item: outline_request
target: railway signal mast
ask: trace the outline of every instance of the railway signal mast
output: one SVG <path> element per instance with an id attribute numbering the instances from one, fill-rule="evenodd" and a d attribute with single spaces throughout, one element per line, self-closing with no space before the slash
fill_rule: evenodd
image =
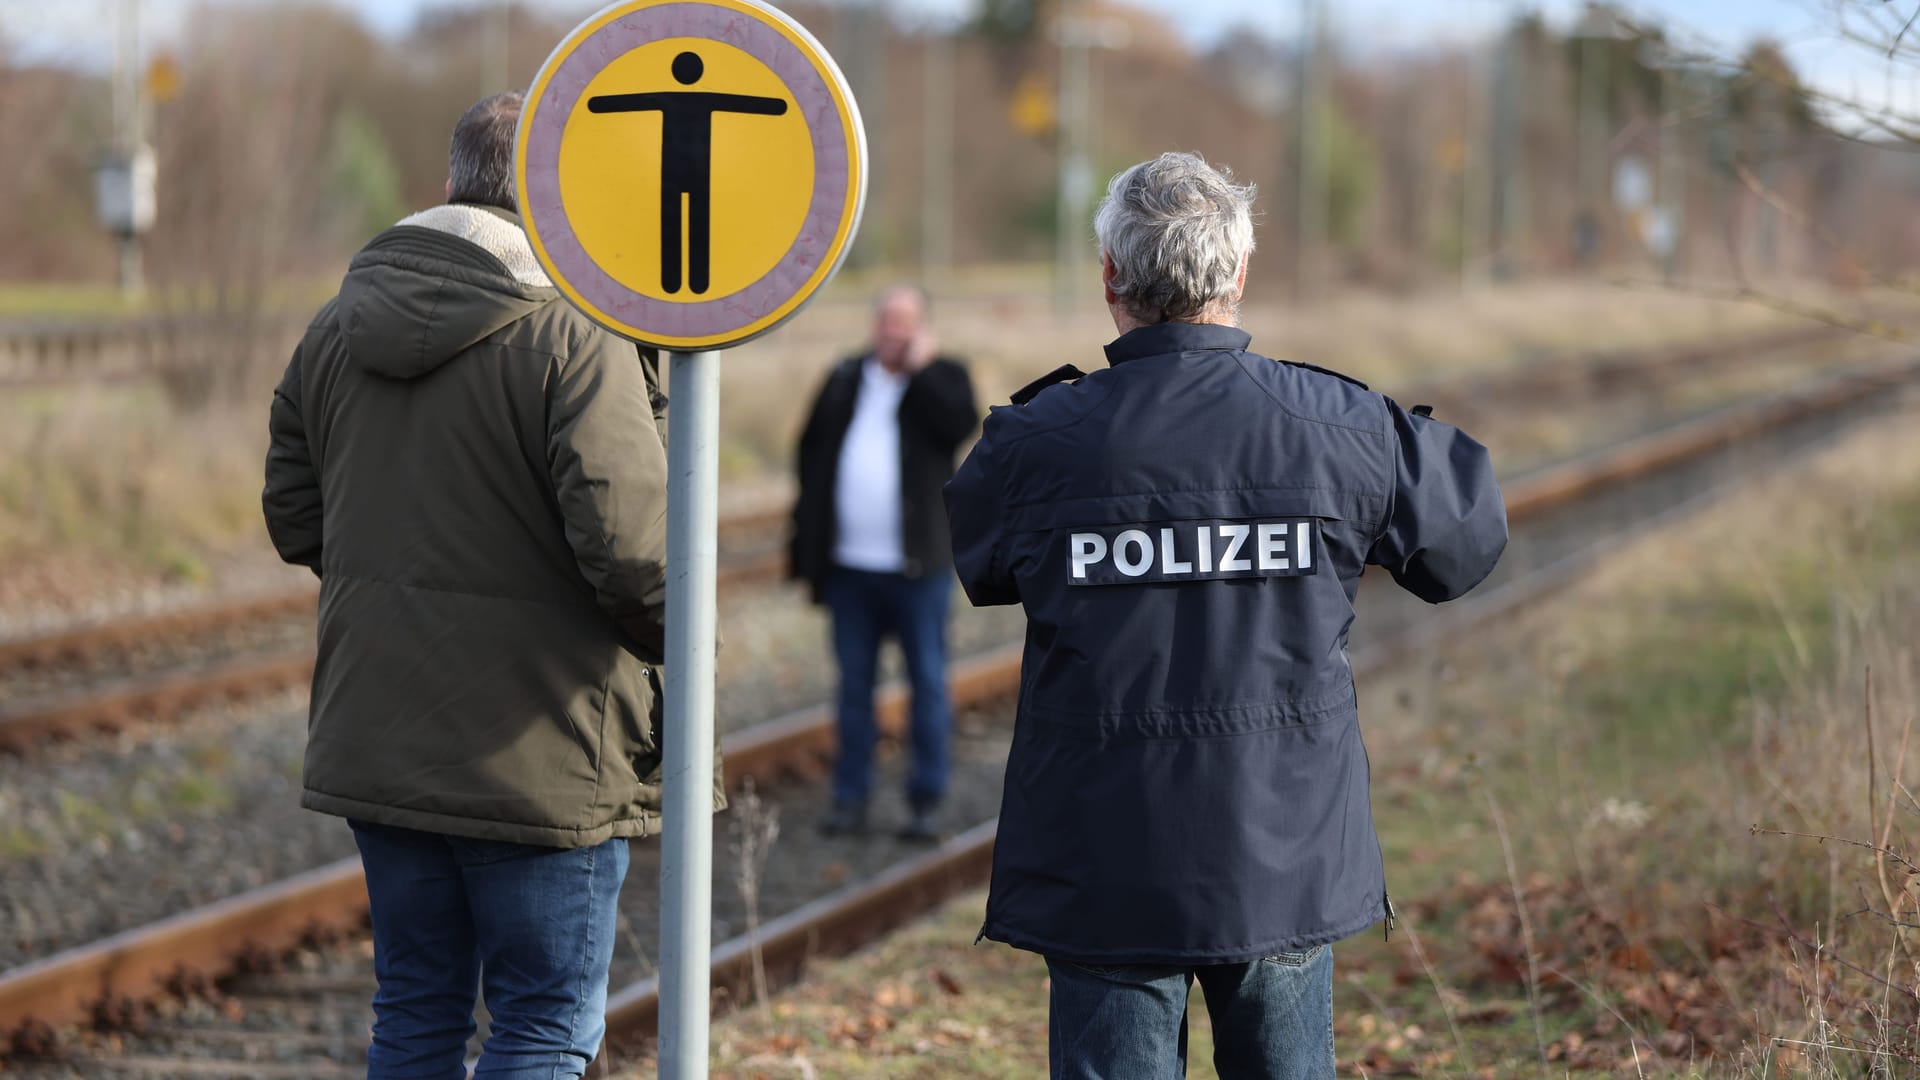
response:
<path id="1" fill-rule="evenodd" d="M 102 157 L 96 171 L 96 201 L 98 217 L 103 227 L 117 238 L 120 249 L 120 283 L 123 294 L 133 298 L 145 290 L 140 237 L 153 227 L 156 214 L 156 164 L 154 154 L 145 137 L 146 101 L 140 59 L 140 0 L 119 0 L 113 92 L 115 138 L 113 147 Z"/>
<path id="2" fill-rule="evenodd" d="M 1072 311 L 1074 296 L 1088 278 L 1081 272 L 1088 263 L 1086 247 L 1087 219 L 1095 192 L 1094 165 L 1095 120 L 1092 49 L 1124 49 L 1131 41 L 1131 29 L 1121 20 L 1088 14 L 1086 0 L 1071 0 L 1060 7 L 1054 29 L 1060 67 L 1056 103 L 1058 160 L 1055 235 L 1054 298 L 1057 313 Z"/>

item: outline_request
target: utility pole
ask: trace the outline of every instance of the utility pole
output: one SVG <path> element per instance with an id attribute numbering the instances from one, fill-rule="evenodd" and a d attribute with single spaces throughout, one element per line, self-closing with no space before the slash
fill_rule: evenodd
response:
<path id="1" fill-rule="evenodd" d="M 1486 113 L 1480 100 L 1479 62 L 1475 50 L 1469 49 L 1465 54 L 1463 113 L 1463 142 L 1461 208 L 1461 277 L 1463 288 L 1484 281 L 1486 267 L 1482 257 L 1482 245 L 1489 247 L 1490 209 L 1488 205 L 1491 189 L 1487 176 L 1488 164 L 1483 155 L 1486 145 Z"/>
<path id="2" fill-rule="evenodd" d="M 1598 255 L 1601 233 L 1603 191 L 1606 185 L 1607 143 L 1611 57 L 1609 44 L 1612 34 L 1611 18 L 1591 4 L 1583 17 L 1579 52 L 1578 183 L 1578 207 L 1575 228 L 1576 257 L 1582 266 L 1590 265 Z"/>
<path id="3" fill-rule="evenodd" d="M 1058 168 L 1056 206 L 1054 297 L 1056 311 L 1064 313 L 1072 308 L 1072 297 L 1090 282 L 1088 237 L 1094 189 L 1092 154 L 1094 133 L 1092 49 L 1123 49 L 1131 39 L 1126 23 L 1085 15 L 1085 0 L 1061 0 L 1054 33 L 1059 50 L 1060 69 L 1056 103 L 1056 135 Z"/>
<path id="4" fill-rule="evenodd" d="M 1660 67 L 1662 103 L 1665 119 L 1659 146 L 1661 175 L 1660 194 L 1656 204 L 1662 236 L 1664 277 L 1670 286 L 1677 280 L 1683 258 L 1687 202 L 1686 156 L 1688 143 L 1685 123 L 1688 72 L 1675 57 L 1666 57 Z"/>
<path id="5" fill-rule="evenodd" d="M 888 56 L 892 26 L 890 0 L 855 0 L 835 11 L 835 54 L 845 60 L 844 73 L 859 104 L 868 148 L 867 164 L 869 197 L 866 206 L 865 226 L 848 256 L 848 264 L 863 267 L 890 256 L 886 249 L 897 239 L 884 224 L 889 201 L 886 192 L 887 173 L 886 110 L 888 79 Z M 844 40 L 839 32 L 842 16 L 846 19 Z"/>
<path id="6" fill-rule="evenodd" d="M 954 86 L 955 46 L 953 33 L 946 27 L 935 27 L 927 33 L 924 56 L 922 201 L 920 250 L 922 281 L 928 285 L 945 277 L 952 265 L 953 216 Z"/>
<path id="7" fill-rule="evenodd" d="M 1324 272 L 1323 257 L 1328 227 L 1328 144 L 1330 129 L 1326 91 L 1326 24 L 1324 0 L 1300 0 L 1301 32 L 1296 128 L 1295 299 L 1305 299 L 1318 292 Z"/>
<path id="8" fill-rule="evenodd" d="M 1494 227 L 1496 235 L 1492 251 L 1497 272 L 1507 274 L 1520 259 L 1526 232 L 1525 119 L 1524 105 L 1528 70 L 1528 45 L 1521 33 L 1521 24 L 1517 13 L 1500 39 L 1494 89 Z"/>
<path id="9" fill-rule="evenodd" d="M 1059 76 L 1056 109 L 1057 175 L 1054 277 L 1054 306 L 1062 315 L 1073 309 L 1072 298 L 1085 277 L 1087 264 L 1084 220 L 1092 188 L 1091 166 L 1088 160 L 1089 34 L 1082 12 L 1083 0 L 1061 0 L 1055 30 L 1059 52 Z"/>
<path id="10" fill-rule="evenodd" d="M 146 107 L 140 57 L 141 0 L 118 0 L 113 90 L 114 143 L 96 171 L 96 195 L 99 218 L 104 226 L 117 237 L 119 248 L 119 275 L 122 294 L 130 298 L 140 296 L 145 286 L 139 235 L 151 227 L 155 213 L 155 160 L 146 142 L 145 123 Z"/>
<path id="11" fill-rule="evenodd" d="M 489 96 L 509 89 L 511 76 L 510 60 L 511 0 L 490 0 L 483 16 L 484 25 L 483 29 L 484 39 L 481 70 L 481 96 Z"/>

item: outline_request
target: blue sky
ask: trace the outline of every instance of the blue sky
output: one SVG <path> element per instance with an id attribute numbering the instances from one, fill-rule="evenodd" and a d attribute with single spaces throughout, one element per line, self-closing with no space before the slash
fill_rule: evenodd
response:
<path id="1" fill-rule="evenodd" d="M 1891 98 L 1903 105 L 1920 100 L 1920 80 L 1906 74 L 1889 83 L 1885 65 L 1860 49 L 1835 41 L 1827 0 L 1629 0 L 1623 6 L 1645 20 L 1662 22 L 1680 31 L 1683 38 L 1735 51 L 1761 35 L 1779 39 L 1811 82 L 1831 92 L 1857 95 L 1880 104 Z M 1398 52 L 1430 43 L 1461 43 L 1482 38 L 1517 10 L 1538 10 L 1564 25 L 1580 10 L 1582 0 L 1328 0 L 1337 32 L 1345 44 L 1369 52 Z M 110 26 L 119 0 L 0 0 L 0 31 L 31 55 L 99 62 L 111 54 Z M 1165 14 L 1192 42 L 1207 43 L 1236 25 L 1250 25 L 1279 36 L 1293 37 L 1299 29 L 1299 0 L 1129 0 Z M 424 7 L 448 0 L 331 0 L 358 11 L 371 24 L 390 33 L 404 30 Z M 193 0 L 144 0 L 150 41 L 162 44 L 191 29 L 185 25 Z M 958 16 L 971 0 L 890 0 L 900 12 L 937 18 Z M 526 0 L 558 12 L 583 15 L 600 6 L 598 0 Z M 1890 0 L 1897 7 L 1920 4 L 1920 0 Z"/>

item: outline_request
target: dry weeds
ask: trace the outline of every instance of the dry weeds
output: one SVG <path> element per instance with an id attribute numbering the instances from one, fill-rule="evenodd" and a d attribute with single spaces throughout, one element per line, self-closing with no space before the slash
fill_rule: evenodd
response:
<path id="1" fill-rule="evenodd" d="M 266 400 L 181 412 L 150 388 L 81 388 L 8 392 L 0 405 L 0 606 L 66 606 L 93 581 L 194 581 L 223 578 L 235 551 L 268 552 L 257 511 Z M 1245 321 L 1263 351 L 1345 369 L 1386 386 L 1442 373 L 1514 363 L 1541 355 L 1737 332 L 1779 322 L 1782 316 L 1751 306 L 1629 291 L 1594 283 L 1548 283 L 1408 297 L 1353 293 L 1305 308 L 1249 306 Z M 848 279 L 792 325 L 727 355 L 723 375 L 723 503 L 753 503 L 786 495 L 791 446 L 825 367 L 861 343 L 867 328 L 866 294 L 874 282 Z M 984 268 L 969 272 L 941 292 L 937 316 L 944 346 L 973 363 L 982 405 L 1003 400 L 1017 385 L 1063 362 L 1096 367 L 1113 328 L 1091 292 L 1068 318 L 1053 315 L 1044 273 Z M 1516 460 L 1551 456 L 1582 442 L 1583 423 L 1572 416 L 1513 418 Z M 1630 406 L 1596 419 L 1595 434 L 1609 438 L 1645 417 Z M 1746 377 L 1767 384 L 1781 372 L 1760 369 L 1729 377 L 1716 390 L 1736 394 Z"/>
<path id="2" fill-rule="evenodd" d="M 1424 666 L 1363 688 L 1379 822 L 1405 934 L 1343 942 L 1336 967 L 1339 1053 L 1344 1076 L 1557 1077 L 1576 1071 L 1618 1076 L 1813 1077 L 1914 1075 L 1916 967 L 1900 942 L 1920 900 L 1906 867 L 1920 760 L 1907 726 L 1920 697 L 1920 558 L 1910 541 L 1920 522 L 1920 439 L 1907 412 L 1760 482 L 1691 520 L 1626 544 L 1594 579 L 1530 616 L 1453 646 Z M 716 1076 L 1037 1076 L 1044 1063 L 1045 973 L 1038 959 L 997 946 L 969 947 L 982 901 L 977 895 L 863 956 L 822 964 L 818 978 L 776 999 L 772 1021 L 742 1014 L 717 1027 Z M 1197 1009 L 1190 1076 L 1209 1077 L 1204 1011 Z M 1754 823 L 1837 840 L 1752 834 Z M 1864 672 L 1873 669 L 1871 737 Z"/>

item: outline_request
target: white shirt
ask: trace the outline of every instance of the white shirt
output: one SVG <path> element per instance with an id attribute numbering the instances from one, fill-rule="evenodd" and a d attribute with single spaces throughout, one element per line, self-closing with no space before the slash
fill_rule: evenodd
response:
<path id="1" fill-rule="evenodd" d="M 905 373 L 891 374 L 875 359 L 869 356 L 864 362 L 853 417 L 844 438 L 837 464 L 835 562 L 842 567 L 871 572 L 898 573 L 904 569 L 899 409 L 909 378 Z"/>

